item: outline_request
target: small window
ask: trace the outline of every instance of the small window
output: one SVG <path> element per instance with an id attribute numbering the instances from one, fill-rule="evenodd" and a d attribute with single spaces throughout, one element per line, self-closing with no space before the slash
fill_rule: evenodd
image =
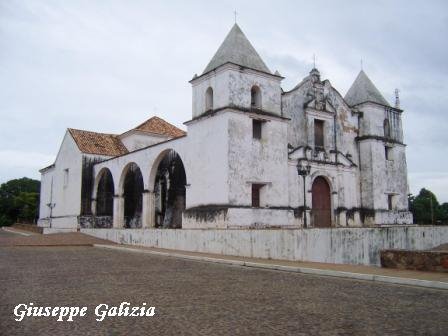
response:
<path id="1" fill-rule="evenodd" d="M 393 210 L 393 201 L 394 195 L 388 195 L 388 210 Z"/>
<path id="2" fill-rule="evenodd" d="M 69 169 L 67 168 L 68 169 L 64 169 L 64 179 L 63 186 L 66 187 L 68 186 L 69 180 Z"/>
<path id="3" fill-rule="evenodd" d="M 390 124 L 388 119 L 385 119 L 383 124 L 384 132 L 384 137 L 389 138 L 390 136 Z"/>
<path id="4" fill-rule="evenodd" d="M 252 124 L 253 122 L 253 138 L 256 139 L 261 139 L 262 137 L 262 129 L 263 121 L 259 120 L 253 119 Z"/>
<path id="5" fill-rule="evenodd" d="M 213 110 L 213 89 L 210 87 L 209 87 L 206 92 L 206 111 Z"/>
<path id="6" fill-rule="evenodd" d="M 257 86 L 253 86 L 251 89 L 251 108 L 261 109 L 261 92 L 259 87 Z"/>
<path id="7" fill-rule="evenodd" d="M 324 121 L 322 120 L 314 119 L 314 133 L 315 143 L 315 147 L 318 147 L 323 148 L 324 146 Z"/>
<path id="8" fill-rule="evenodd" d="M 260 191 L 264 184 L 252 184 L 252 207 L 260 207 Z"/>
<path id="9" fill-rule="evenodd" d="M 385 159 L 391 161 L 393 159 L 392 154 L 392 147 L 386 146 L 385 147 Z"/>

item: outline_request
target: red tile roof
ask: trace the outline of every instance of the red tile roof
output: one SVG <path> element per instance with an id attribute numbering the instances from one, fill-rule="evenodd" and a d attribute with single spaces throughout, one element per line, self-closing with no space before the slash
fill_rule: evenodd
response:
<path id="1" fill-rule="evenodd" d="M 164 135 L 174 138 L 180 137 L 186 135 L 186 132 L 158 117 L 154 116 L 138 126 L 133 129 L 157 134 Z"/>
<path id="2" fill-rule="evenodd" d="M 120 139 L 120 135 L 100 133 L 88 131 L 69 128 L 68 130 L 82 153 L 111 156 L 116 156 L 128 153 L 128 151 Z M 143 123 L 132 129 L 150 133 L 164 135 L 174 138 L 180 137 L 186 135 L 186 132 L 158 117 L 152 117 Z"/>
<path id="3" fill-rule="evenodd" d="M 119 139 L 117 135 L 100 133 L 69 128 L 68 130 L 76 143 L 81 152 L 89 154 L 93 154 L 111 156 L 116 156 L 124 154 L 128 152 L 126 148 Z"/>

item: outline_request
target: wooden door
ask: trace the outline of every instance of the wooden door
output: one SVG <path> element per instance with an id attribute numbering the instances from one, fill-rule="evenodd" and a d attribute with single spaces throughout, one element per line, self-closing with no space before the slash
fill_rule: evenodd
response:
<path id="1" fill-rule="evenodd" d="M 312 205 L 313 227 L 331 227 L 331 207 L 330 188 L 325 178 L 321 177 L 317 177 L 314 181 L 312 187 Z"/>

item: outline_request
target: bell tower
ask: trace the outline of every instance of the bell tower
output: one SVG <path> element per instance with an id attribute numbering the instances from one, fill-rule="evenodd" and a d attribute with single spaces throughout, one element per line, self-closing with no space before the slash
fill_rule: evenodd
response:
<path id="1" fill-rule="evenodd" d="M 200 76 L 196 76 L 191 80 L 193 95 L 192 118 L 194 119 L 202 115 L 227 108 L 233 108 L 243 111 L 258 110 L 275 115 L 281 116 L 281 90 L 280 83 L 283 78 L 277 72 L 273 75 L 237 24 L 235 23 L 223 42 Z"/>

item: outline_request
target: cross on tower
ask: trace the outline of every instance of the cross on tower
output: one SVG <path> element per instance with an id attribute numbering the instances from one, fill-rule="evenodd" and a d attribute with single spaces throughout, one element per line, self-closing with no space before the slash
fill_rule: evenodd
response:
<path id="1" fill-rule="evenodd" d="M 238 11 L 234 10 L 234 18 L 235 24 L 237 21 L 237 12 Z"/>

